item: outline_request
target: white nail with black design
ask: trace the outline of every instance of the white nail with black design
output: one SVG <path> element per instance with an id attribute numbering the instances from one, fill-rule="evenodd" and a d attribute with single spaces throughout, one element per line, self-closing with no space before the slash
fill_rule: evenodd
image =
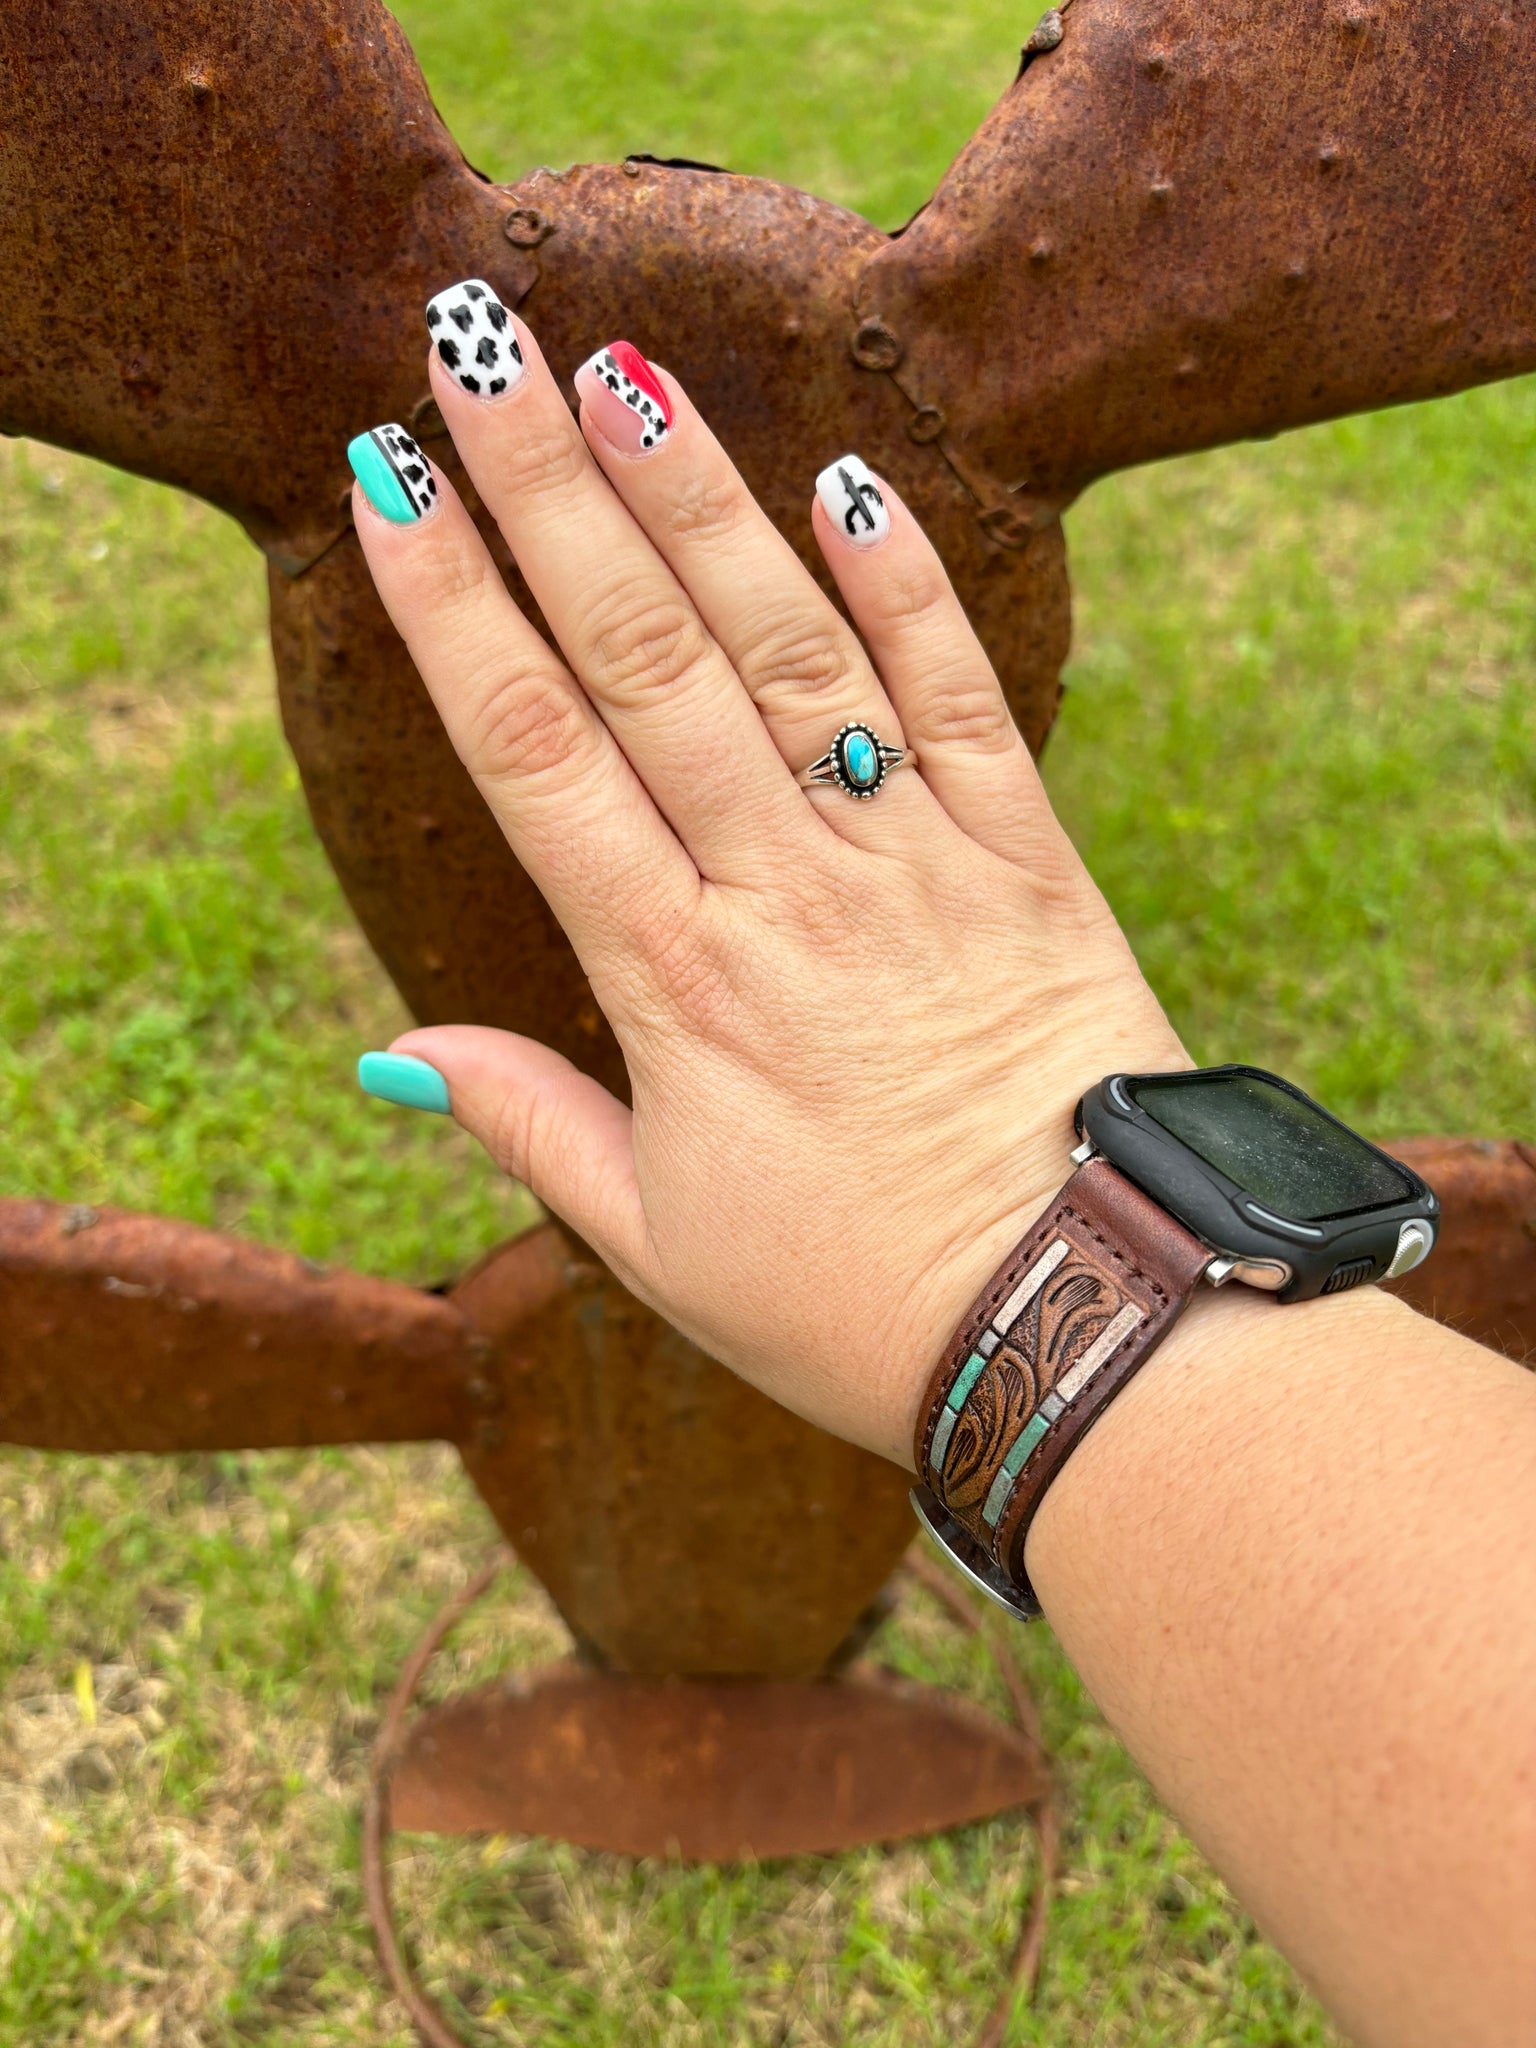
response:
<path id="1" fill-rule="evenodd" d="M 463 390 L 480 397 L 496 397 L 515 387 L 525 373 L 523 355 L 507 310 L 487 283 L 467 279 L 437 294 L 428 302 L 425 319 L 439 358 Z"/>
<path id="2" fill-rule="evenodd" d="M 879 488 L 869 469 L 857 455 L 848 454 L 824 469 L 816 479 L 816 492 L 826 514 L 848 544 L 861 548 L 872 546 L 884 538 L 890 530 L 890 517 Z"/>

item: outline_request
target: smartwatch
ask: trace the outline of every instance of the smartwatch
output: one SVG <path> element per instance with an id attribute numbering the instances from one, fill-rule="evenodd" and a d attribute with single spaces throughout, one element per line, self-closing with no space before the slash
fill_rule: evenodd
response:
<path id="1" fill-rule="evenodd" d="M 929 1385 L 916 1425 L 914 1509 L 928 1530 L 978 1588 L 1022 1618 L 1041 1612 L 1023 1568 L 1024 1541 L 1044 1493 L 1076 1444 L 1172 1327 L 1199 1284 L 1247 1283 L 1284 1303 L 1333 1294 L 1413 1270 L 1432 1250 L 1440 1218 L 1437 1197 L 1413 1170 L 1362 1138 L 1292 1084 L 1259 1068 L 1232 1065 L 1194 1071 L 1105 1077 L 1076 1107 L 1075 1173 L 993 1277 L 952 1339 Z"/>

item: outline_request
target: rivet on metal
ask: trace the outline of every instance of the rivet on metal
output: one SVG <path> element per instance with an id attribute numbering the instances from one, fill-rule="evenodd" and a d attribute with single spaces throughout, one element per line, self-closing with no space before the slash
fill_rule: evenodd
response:
<path id="1" fill-rule="evenodd" d="M 983 510 L 978 516 L 978 524 L 990 537 L 1004 547 L 1019 549 L 1026 547 L 1033 537 L 1034 529 L 1028 517 L 1009 505 L 996 505 Z"/>
<path id="2" fill-rule="evenodd" d="M 1164 180 L 1160 180 L 1153 183 L 1149 188 L 1150 196 L 1154 203 L 1161 205 L 1167 205 L 1171 200 L 1174 188 L 1171 182 Z"/>
<path id="3" fill-rule="evenodd" d="M 1364 35 L 1368 25 L 1368 16 L 1361 12 L 1349 12 L 1342 17 L 1341 28 L 1345 34 L 1352 37 Z"/>
<path id="4" fill-rule="evenodd" d="M 212 83 L 204 73 L 194 71 L 186 74 L 183 81 L 186 92 L 193 102 L 199 104 L 205 101 L 211 96 L 213 89 Z"/>
<path id="5" fill-rule="evenodd" d="M 641 166 L 637 163 L 626 160 L 621 166 L 622 174 L 632 179 L 638 179 L 641 173 Z"/>
<path id="6" fill-rule="evenodd" d="M 1159 79 L 1165 75 L 1168 67 L 1168 61 L 1164 52 L 1151 50 L 1142 60 L 1143 71 L 1148 78 Z"/>
<path id="7" fill-rule="evenodd" d="M 870 318 L 861 323 L 852 337 L 850 347 L 853 359 L 858 366 L 871 370 L 892 370 L 899 364 L 904 353 L 904 346 L 897 336 L 878 319 Z"/>
<path id="8" fill-rule="evenodd" d="M 1037 266 L 1043 265 L 1049 261 L 1054 252 L 1052 243 L 1046 237 L 1041 237 L 1031 244 L 1029 251 L 1029 260 Z"/>
<path id="9" fill-rule="evenodd" d="M 1308 270 L 1304 263 L 1297 261 L 1288 266 L 1283 275 L 1283 281 L 1286 289 L 1297 289 L 1308 280 Z"/>
<path id="10" fill-rule="evenodd" d="M 556 224 L 536 208 L 526 207 L 514 209 L 508 213 L 503 222 L 503 232 L 507 240 L 516 247 L 529 248 L 538 246 L 556 232 Z"/>
<path id="11" fill-rule="evenodd" d="M 910 440 L 920 445 L 928 444 L 938 439 L 946 431 L 947 422 L 945 414 L 938 406 L 924 405 L 913 413 L 907 422 L 907 433 Z"/>
<path id="12" fill-rule="evenodd" d="M 1339 165 L 1341 153 L 1336 146 L 1328 145 L 1319 150 L 1317 159 L 1321 170 L 1325 173 Z"/>
<path id="13" fill-rule="evenodd" d="M 1061 13 L 1058 8 L 1051 8 L 1044 13 L 1023 46 L 1022 55 L 1026 58 L 1053 50 L 1062 42 L 1064 31 Z"/>
<path id="14" fill-rule="evenodd" d="M 1193 356 L 1186 356 L 1179 361 L 1174 370 L 1174 375 L 1177 380 L 1186 381 L 1196 375 L 1200 366 L 1197 358 Z"/>

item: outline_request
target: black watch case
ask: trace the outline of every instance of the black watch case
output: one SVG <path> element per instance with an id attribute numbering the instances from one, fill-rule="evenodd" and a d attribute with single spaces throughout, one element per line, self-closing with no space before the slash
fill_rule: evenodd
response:
<path id="1" fill-rule="evenodd" d="M 1218 1285 L 1231 1278 L 1273 1292 L 1281 1303 L 1307 1299 L 1406 1272 L 1428 1255 L 1439 1226 L 1439 1205 L 1433 1191 L 1408 1167 L 1369 1143 L 1293 1085 L 1260 1068 L 1234 1065 L 1178 1073 L 1108 1076 L 1079 1101 L 1075 1119 L 1079 1136 L 1206 1244 L 1216 1255 L 1206 1277 Z"/>

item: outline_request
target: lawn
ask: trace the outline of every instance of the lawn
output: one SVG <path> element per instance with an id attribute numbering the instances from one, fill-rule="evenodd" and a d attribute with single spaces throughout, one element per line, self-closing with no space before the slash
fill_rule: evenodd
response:
<path id="1" fill-rule="evenodd" d="M 1045 762 L 1052 792 L 1194 1053 L 1277 1065 L 1379 1136 L 1438 1129 L 1536 1137 L 1536 632 L 1528 586 L 1536 533 L 1536 380 L 1150 469 L 1097 487 L 1069 517 L 1078 622 L 1067 700 Z M 0 504 L 0 1192 L 163 1210 L 374 1271 L 431 1283 L 515 1227 L 528 1209 L 454 1130 L 364 1103 L 349 1082 L 352 1059 L 403 1021 L 318 851 L 274 714 L 260 560 L 227 520 L 172 493 L 34 444 L 2 446 Z M 361 1773 L 382 1698 L 411 1639 L 492 1542 L 490 1522 L 446 1450 L 100 1460 L 0 1453 L 0 2045 L 408 2043 L 372 1961 L 357 1867 Z M 475 2042 L 960 2044 L 989 1999 L 1029 1865 L 1010 1822 L 898 1849 L 756 1869 L 680 1871 L 518 1841 L 398 1844 L 400 1897 L 426 1980 Z M 469 157 L 494 174 L 649 148 L 792 179 L 895 225 L 919 202 L 1012 71 L 1025 20 L 993 0 L 836 11 L 823 0 L 641 0 L 621 13 L 577 0 L 548 17 L 488 0 L 411 0 L 397 9 Z M 1020 1638 L 1063 1784 L 1065 1871 L 1037 2007 L 1015 2016 L 1013 2042 L 1268 2048 L 1334 2040 L 1303 1991 L 1155 1802 L 1040 1627 Z M 525 1577 L 484 1602 L 435 1681 L 440 1688 L 557 1651 L 561 1625 Z M 994 1698 L 985 1662 L 917 1595 L 880 1645 L 899 1668 Z"/>

